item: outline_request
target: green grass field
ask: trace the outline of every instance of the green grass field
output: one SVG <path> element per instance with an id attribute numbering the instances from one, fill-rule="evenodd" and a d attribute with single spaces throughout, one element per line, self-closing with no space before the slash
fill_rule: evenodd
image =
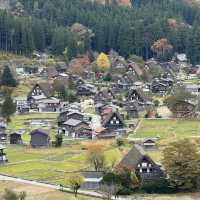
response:
<path id="1" fill-rule="evenodd" d="M 0 173 L 17 177 L 33 180 L 42 181 L 50 183 L 59 184 L 64 184 L 67 177 L 72 173 L 76 173 L 81 170 L 91 169 L 91 165 L 87 162 L 87 150 L 83 150 L 86 142 L 77 142 L 77 143 L 65 145 L 63 147 L 59 148 L 34 149 L 27 146 L 22 146 L 8 145 L 6 151 L 8 158 L 9 162 L 7 164 L 0 166 Z M 111 143 L 104 142 L 106 149 L 105 151 L 106 163 L 107 166 L 111 166 L 115 160 L 116 163 L 122 158 L 123 154 L 116 146 Z"/>
<path id="2" fill-rule="evenodd" d="M 53 138 L 55 134 L 56 130 L 53 129 L 53 126 L 56 126 L 56 119 L 58 115 L 57 113 L 30 113 L 28 114 L 19 115 L 15 115 L 11 118 L 11 122 L 8 125 L 9 132 L 13 133 L 12 132 L 20 130 L 24 130 L 25 132 L 25 133 L 22 137 L 23 141 L 28 142 L 30 139 L 29 132 L 37 128 L 40 128 L 47 129 L 52 137 Z M 49 120 L 50 122 L 50 127 L 45 127 L 30 125 L 30 122 L 33 120 Z"/>
<path id="3" fill-rule="evenodd" d="M 128 136 L 132 139 L 137 139 L 154 138 L 158 138 L 157 144 L 157 148 L 153 151 L 148 151 L 148 153 L 155 161 L 160 162 L 161 162 L 162 158 L 162 151 L 165 147 L 168 144 L 177 140 L 187 138 L 191 139 L 200 138 L 200 121 L 198 120 L 191 120 L 171 119 L 142 119 L 142 120 L 139 127 L 136 131 L 136 133 L 132 133 Z"/>
<path id="4" fill-rule="evenodd" d="M 130 137 L 137 138 L 146 138 L 159 137 L 160 139 L 164 139 L 173 138 L 180 139 L 190 137 L 200 137 L 200 121 L 196 120 L 191 120 L 171 119 L 168 120 L 164 119 L 158 119 L 152 120 L 144 119 L 141 123 L 139 128 L 136 132 L 136 134 L 131 134 Z"/>

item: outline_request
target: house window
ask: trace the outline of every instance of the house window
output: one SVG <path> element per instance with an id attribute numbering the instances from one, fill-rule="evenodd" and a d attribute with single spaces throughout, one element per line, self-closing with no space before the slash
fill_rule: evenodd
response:
<path id="1" fill-rule="evenodd" d="M 142 169 L 142 173 L 147 173 L 147 171 L 148 173 L 147 168 L 143 168 L 145 169 Z"/>
<path id="2" fill-rule="evenodd" d="M 112 125 L 114 123 L 112 119 L 110 122 Z"/>
<path id="3" fill-rule="evenodd" d="M 142 163 L 142 167 L 147 167 L 147 163 Z"/>
<path id="4" fill-rule="evenodd" d="M 117 119 L 116 124 L 119 124 L 119 120 L 118 121 Z"/>

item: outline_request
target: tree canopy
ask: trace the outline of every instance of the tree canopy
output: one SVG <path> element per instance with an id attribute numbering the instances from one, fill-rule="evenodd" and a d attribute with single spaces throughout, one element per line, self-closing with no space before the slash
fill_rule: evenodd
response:
<path id="1" fill-rule="evenodd" d="M 103 5 L 98 4 L 87 1 L 77 0 L 50 0 L 46 1 L 40 0 L 19 0 L 21 5 L 20 8 L 19 17 L 14 17 L 4 11 L 0 11 L 0 27 L 1 31 L 0 38 L 0 50 L 11 51 L 20 54 L 29 54 L 34 50 L 44 51 L 46 48 L 56 54 L 62 54 L 67 48 L 67 57 L 71 58 L 79 53 L 83 53 L 91 48 L 96 51 L 108 53 L 112 49 L 120 53 L 120 55 L 127 57 L 133 54 L 140 56 L 146 59 L 150 58 L 155 54 L 151 48 L 153 44 L 163 38 L 167 39 L 168 43 L 173 46 L 173 52 L 186 53 L 192 64 L 198 64 L 200 61 L 200 51 L 198 47 L 200 43 L 200 33 L 199 29 L 200 21 L 200 8 L 188 4 L 184 1 L 170 0 L 140 0 L 134 1 L 133 7 L 124 7 L 118 6 L 114 3 Z M 68 28 L 77 23 L 81 28 L 79 33 L 74 35 L 74 28 Z M 12 4 L 13 12 L 16 13 L 16 6 Z"/>
<path id="2" fill-rule="evenodd" d="M 17 82 L 13 76 L 9 67 L 7 66 L 6 65 L 3 71 L 3 73 L 1 79 L 1 86 L 14 87 L 16 87 L 17 83 Z"/>
<path id="3" fill-rule="evenodd" d="M 166 147 L 163 153 L 164 158 L 163 159 L 163 164 L 167 174 L 168 175 L 172 186 L 176 188 L 177 189 L 185 189 L 189 190 L 194 189 L 198 189 L 200 186 L 200 170 L 199 166 L 200 164 L 200 155 L 198 151 L 197 146 L 188 140 L 184 139 L 176 142 L 171 143 L 168 147 Z"/>

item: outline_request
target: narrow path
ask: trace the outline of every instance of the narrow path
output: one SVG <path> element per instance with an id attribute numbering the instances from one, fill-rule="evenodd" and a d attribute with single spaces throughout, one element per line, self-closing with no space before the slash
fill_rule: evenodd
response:
<path id="1" fill-rule="evenodd" d="M 138 129 L 139 129 L 142 122 L 143 122 L 143 118 L 142 120 L 141 118 L 137 124 L 137 127 L 135 128 L 133 133 L 136 134 Z"/>
<path id="2" fill-rule="evenodd" d="M 39 186 L 48 188 L 58 190 L 62 190 L 60 191 L 72 193 L 74 192 L 69 188 L 67 187 L 62 187 L 62 188 L 58 185 L 54 185 L 45 183 L 41 183 L 41 182 L 27 180 L 19 178 L 12 177 L 10 176 L 0 175 L 0 181 L 12 181 L 20 183 L 29 184 L 36 186 Z M 103 195 L 97 192 L 85 190 L 79 190 L 78 193 L 83 195 L 96 197 L 99 198 L 103 198 Z M 119 197 L 115 199 L 114 197 L 111 199 L 120 200 L 126 200 L 128 199 L 124 198 Z"/>

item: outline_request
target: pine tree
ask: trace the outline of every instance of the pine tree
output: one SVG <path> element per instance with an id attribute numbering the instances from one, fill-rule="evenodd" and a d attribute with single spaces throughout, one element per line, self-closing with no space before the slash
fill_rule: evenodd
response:
<path id="1" fill-rule="evenodd" d="M 12 87 L 16 87 L 17 83 L 17 82 L 13 76 L 9 67 L 7 66 L 5 66 L 1 79 L 1 85 L 4 86 Z"/>
<path id="2" fill-rule="evenodd" d="M 16 109 L 16 106 L 14 102 L 13 101 L 11 96 L 7 96 L 4 101 L 2 107 L 1 111 L 1 115 L 8 121 L 10 121 L 10 119 L 11 115 L 15 113 Z"/>

